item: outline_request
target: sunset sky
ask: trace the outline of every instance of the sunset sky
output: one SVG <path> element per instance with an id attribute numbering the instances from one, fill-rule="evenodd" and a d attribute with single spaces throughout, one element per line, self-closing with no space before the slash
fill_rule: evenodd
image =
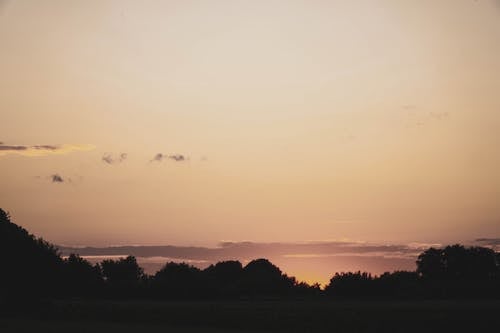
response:
<path id="1" fill-rule="evenodd" d="M 222 241 L 268 243 L 347 242 L 377 244 L 473 243 L 476 238 L 500 238 L 500 1 L 479 0 L 419 1 L 241 1 L 235 0 L 183 1 L 0 1 L 0 207 L 10 212 L 15 222 L 54 243 L 68 246 L 163 245 L 217 247 Z"/>

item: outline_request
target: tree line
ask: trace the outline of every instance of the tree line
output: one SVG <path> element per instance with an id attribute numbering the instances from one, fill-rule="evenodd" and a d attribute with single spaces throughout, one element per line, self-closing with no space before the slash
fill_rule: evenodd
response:
<path id="1" fill-rule="evenodd" d="M 355 298 L 454 298 L 459 297 L 500 298 L 500 253 L 488 248 L 454 245 L 439 249 L 431 248 L 418 255 L 416 271 L 397 271 L 375 276 L 365 272 L 336 273 L 322 290 L 319 284 L 307 284 L 285 274 L 276 266 L 265 259 L 256 259 L 244 266 L 238 261 L 224 261 L 211 265 L 203 270 L 185 263 L 168 262 L 154 275 L 146 275 L 133 256 L 114 260 L 108 259 L 94 265 L 74 253 L 63 259 L 56 246 L 30 234 L 24 229 L 11 222 L 8 214 L 0 208 L 0 260 L 2 269 L 0 275 L 0 298 L 52 297 L 57 298 L 106 298 L 191 299 L 245 299 L 258 298 L 271 299 L 294 298 L 330 298 L 334 299 Z"/>

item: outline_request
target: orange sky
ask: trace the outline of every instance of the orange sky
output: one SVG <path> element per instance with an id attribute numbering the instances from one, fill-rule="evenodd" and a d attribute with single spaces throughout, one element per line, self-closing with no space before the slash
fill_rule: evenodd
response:
<path id="1" fill-rule="evenodd" d="M 472 242 L 477 238 L 500 238 L 500 3 L 496 1 L 184 1 L 3 1 L 0 5 L 0 206 L 10 212 L 15 222 L 57 244 L 76 245 L 161 244 L 215 246 L 221 241 L 290 242 L 345 240 L 387 244 Z"/>

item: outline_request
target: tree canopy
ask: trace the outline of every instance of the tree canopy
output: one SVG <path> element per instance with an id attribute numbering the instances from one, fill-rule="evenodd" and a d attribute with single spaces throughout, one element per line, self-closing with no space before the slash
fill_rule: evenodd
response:
<path id="1" fill-rule="evenodd" d="M 452 245 L 441 248 L 430 248 L 422 252 L 416 260 L 417 270 L 389 272 L 377 276 L 364 272 L 336 272 L 322 291 L 318 284 L 309 285 L 285 274 L 267 259 L 254 259 L 244 266 L 237 260 L 218 262 L 202 270 L 187 263 L 167 262 L 155 275 L 146 275 L 134 256 L 105 260 L 95 265 L 74 253 L 63 259 L 56 246 L 30 234 L 24 229 L 11 222 L 9 214 L 0 208 L 0 261 L 3 267 L 0 276 L 0 294 L 7 298 L 38 297 L 105 297 L 118 298 L 135 297 L 164 299 L 286 297 L 321 297 L 344 298 L 375 297 L 439 297 L 467 297 L 500 298 L 500 254 L 488 248 Z"/>

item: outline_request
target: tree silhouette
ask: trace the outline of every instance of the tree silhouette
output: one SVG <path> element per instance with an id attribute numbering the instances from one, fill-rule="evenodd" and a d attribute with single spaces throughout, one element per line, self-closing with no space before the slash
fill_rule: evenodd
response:
<path id="1" fill-rule="evenodd" d="M 418 274 L 413 271 L 396 271 L 394 272 L 386 272 L 374 280 L 375 282 L 376 294 L 383 297 L 389 297 L 406 298 L 419 296 L 420 290 L 420 283 Z"/>
<path id="2" fill-rule="evenodd" d="M 500 252 L 497 252 L 495 256 L 496 260 L 496 269 L 497 267 L 495 277 L 498 279 L 500 279 Z"/>
<path id="3" fill-rule="evenodd" d="M 129 284 L 133 284 L 138 283 L 142 279 L 144 274 L 143 269 L 139 266 L 135 257 L 133 256 L 127 256 L 126 258 L 122 258 L 117 260 L 105 260 L 101 263 L 102 273 L 104 278 L 107 283 L 112 284 L 118 284 L 122 283 Z"/>
<path id="4" fill-rule="evenodd" d="M 417 273 L 422 277 L 424 286 L 425 293 L 429 296 L 436 297 L 486 297 L 500 294 L 499 281 L 496 273 L 498 269 L 496 257 L 498 255 L 492 249 L 481 247 L 466 247 L 456 244 L 440 249 L 430 248 L 419 255 L 417 262 Z"/>
<path id="5" fill-rule="evenodd" d="M 444 250 L 445 266 L 446 272 L 448 277 L 454 279 L 488 279 L 492 277 L 496 270 L 496 260 L 494 250 L 482 247 L 472 247 L 466 248 L 461 245 L 454 245 L 452 246 L 447 246 Z"/>
<path id="6" fill-rule="evenodd" d="M 68 258 L 64 262 L 66 281 L 66 289 L 67 293 L 78 296 L 87 295 L 96 295 L 101 291 L 103 279 L 99 264 L 94 266 L 86 260 L 75 254 L 70 254 Z"/>
<path id="7" fill-rule="evenodd" d="M 446 279 L 450 280 L 465 279 L 473 279 L 477 280 L 486 279 L 493 277 L 497 269 L 496 257 L 497 255 L 492 249 L 481 247 L 466 247 L 456 244 L 457 245 L 448 246 L 443 249 L 430 248 L 419 255 L 417 262 L 417 271 L 423 278 L 430 279 Z"/>
<path id="8" fill-rule="evenodd" d="M 107 289 L 111 296 L 126 297 L 127 295 L 132 296 L 138 296 L 140 292 L 139 288 L 142 287 L 147 277 L 145 275 L 143 269 L 139 266 L 135 257 L 133 256 L 129 256 L 116 260 L 103 260 L 100 266 Z"/>
<path id="9" fill-rule="evenodd" d="M 281 270 L 266 259 L 257 259 L 252 261 L 244 267 L 241 282 L 242 291 L 248 295 L 280 295 L 287 294 L 289 288 L 293 286 L 294 282 L 285 275 L 282 274 Z"/>
<path id="10" fill-rule="evenodd" d="M 215 264 L 216 265 L 211 265 L 205 269 L 205 273 L 209 276 L 213 277 L 218 283 L 225 284 L 237 281 L 241 278 L 243 272 L 243 268 L 242 264 L 238 261 L 223 261 Z"/>
<path id="11" fill-rule="evenodd" d="M 266 259 L 255 259 L 243 267 L 239 261 L 226 261 L 217 263 L 202 270 L 185 263 L 168 263 L 152 277 L 145 274 L 134 256 L 113 260 L 105 260 L 100 264 L 93 265 L 86 260 L 74 254 L 63 260 L 55 246 L 28 233 L 25 229 L 12 223 L 8 213 L 0 208 L 0 261 L 2 268 L 0 275 L 0 299 L 23 300 L 35 297 L 101 297 L 124 298 L 142 297 L 187 299 L 200 298 L 253 298 L 316 297 L 327 295 L 336 298 L 380 297 L 387 298 L 444 298 L 500 298 L 500 253 L 484 247 L 465 247 L 461 245 L 451 245 L 440 249 L 430 248 L 421 253 L 416 260 L 417 268 L 414 272 L 403 271 L 387 272 L 377 277 L 365 272 L 336 273 L 322 292 L 317 284 L 311 286 L 286 275 L 276 266 Z"/>
<path id="12" fill-rule="evenodd" d="M 329 295 L 341 297 L 364 297 L 368 296 L 373 295 L 374 287 L 373 278 L 370 273 L 357 271 L 359 272 L 336 273 L 330 280 L 329 284 L 326 286 L 325 291 Z"/>
<path id="13" fill-rule="evenodd" d="M 443 250 L 437 249 L 431 247 L 419 255 L 416 262 L 417 266 L 417 273 L 424 278 L 429 279 L 439 279 L 444 277 L 445 273 L 445 268 L 443 254 Z"/>
<path id="14" fill-rule="evenodd" d="M 155 290 L 160 296 L 168 298 L 190 297 L 203 296 L 204 292 L 204 287 L 203 282 L 204 282 L 201 271 L 196 267 L 183 263 L 169 262 L 160 270 L 155 274 L 152 280 Z"/>
<path id="15" fill-rule="evenodd" d="M 9 214 L 0 208 L 0 261 L 3 267 L 0 277 L 0 284 L 1 292 L 8 297 L 31 297 L 56 294 L 63 279 L 62 260 L 56 247 L 47 242 L 42 239 L 36 238 L 24 229 L 11 222 Z"/>
<path id="16" fill-rule="evenodd" d="M 224 262 L 219 262 L 206 268 L 203 272 L 207 283 L 208 292 L 209 294 L 219 298 L 235 297 L 240 293 L 239 286 L 243 272 L 243 265 L 238 261 L 222 261 Z"/>

